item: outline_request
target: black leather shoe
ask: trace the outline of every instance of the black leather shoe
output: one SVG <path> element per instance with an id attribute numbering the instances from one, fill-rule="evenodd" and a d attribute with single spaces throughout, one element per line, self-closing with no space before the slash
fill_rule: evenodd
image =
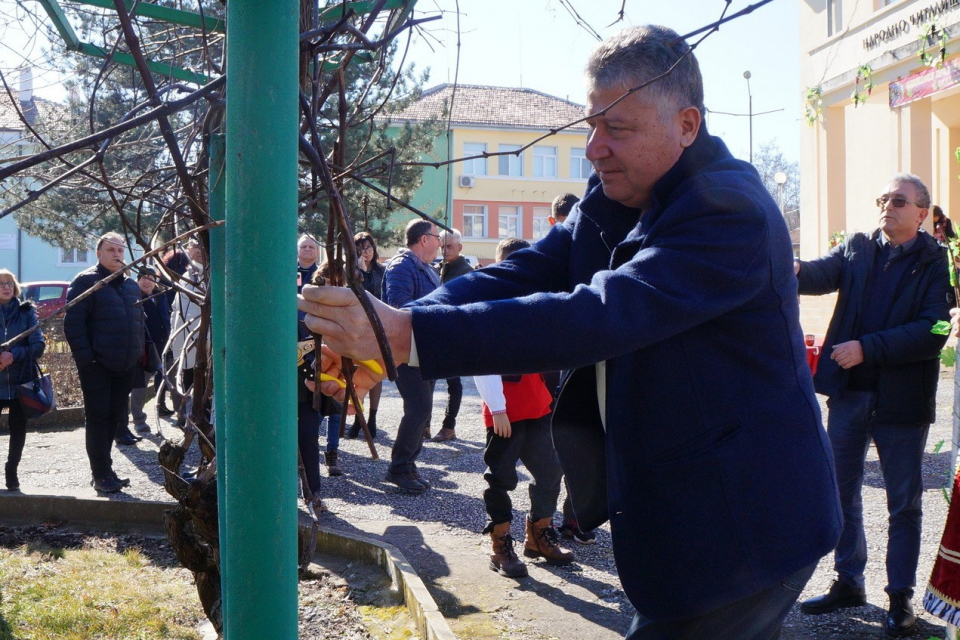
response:
<path id="1" fill-rule="evenodd" d="M 126 446 L 133 445 L 143 439 L 130 433 L 125 433 L 115 439 L 116 444 Z"/>
<path id="2" fill-rule="evenodd" d="M 432 485 L 428 480 L 422 477 L 417 469 L 414 469 L 411 473 L 412 477 L 418 482 L 423 485 L 425 489 L 430 489 Z"/>
<path id="3" fill-rule="evenodd" d="M 890 595 L 889 607 L 885 624 L 885 629 L 888 636 L 895 637 L 903 637 L 912 635 L 916 624 L 916 619 L 910 598 L 907 594 L 901 593 L 894 593 Z"/>
<path id="4" fill-rule="evenodd" d="M 832 612 L 844 608 L 860 607 L 866 604 L 866 596 L 864 588 L 852 586 L 843 581 L 838 579 L 831 586 L 828 592 L 824 595 L 809 599 L 801 603 L 800 608 L 805 614 L 818 615 Z"/>
<path id="5" fill-rule="evenodd" d="M 174 411 L 165 406 L 162 405 L 157 408 L 157 412 L 160 417 L 168 417 L 173 415 Z"/>
<path id="6" fill-rule="evenodd" d="M 103 493 L 115 493 L 121 491 L 123 487 L 113 476 L 108 476 L 101 479 L 94 479 L 91 484 L 92 484 L 96 491 Z"/>
<path id="7" fill-rule="evenodd" d="M 120 478 L 115 472 L 111 472 L 114 479 L 119 483 L 121 487 L 129 487 L 131 483 L 129 478 Z"/>
<path id="8" fill-rule="evenodd" d="M 395 485 L 403 491 L 408 493 L 421 494 L 427 490 L 427 487 L 417 480 L 413 473 L 395 473 L 387 472 L 385 480 Z"/>

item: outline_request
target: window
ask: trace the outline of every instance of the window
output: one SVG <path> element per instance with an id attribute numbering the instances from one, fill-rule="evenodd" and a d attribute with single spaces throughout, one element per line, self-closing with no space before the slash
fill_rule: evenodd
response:
<path id="1" fill-rule="evenodd" d="M 463 208 L 463 236 L 469 238 L 486 238 L 486 206 L 465 204 Z"/>
<path id="2" fill-rule="evenodd" d="M 521 232 L 520 211 L 518 206 L 501 206 L 499 209 L 499 238 L 506 238 L 514 237 L 518 238 L 522 237 Z"/>
<path id="3" fill-rule="evenodd" d="M 842 13 L 841 0 L 827 0 L 826 4 L 827 24 L 827 37 L 832 36 L 837 33 L 842 29 Z M 890 0 L 885 0 L 884 4 L 890 4 Z"/>
<path id="4" fill-rule="evenodd" d="M 523 153 L 518 155 L 504 155 L 498 157 L 499 165 L 499 169 L 498 174 L 502 176 L 522 177 L 523 173 Z M 520 145 L 499 144 L 498 152 L 512 152 L 517 151 L 521 148 Z"/>
<path id="5" fill-rule="evenodd" d="M 535 146 L 533 150 L 533 159 L 534 163 L 533 168 L 534 177 L 538 177 L 557 178 L 557 147 Z"/>
<path id="6" fill-rule="evenodd" d="M 592 170 L 592 166 L 585 156 L 585 148 L 571 148 L 570 173 L 570 179 L 588 179 Z"/>
<path id="7" fill-rule="evenodd" d="M 466 160 L 463 164 L 463 172 L 467 175 L 482 176 L 487 175 L 487 159 L 483 157 L 478 157 L 472 160 Z M 479 156 L 486 152 L 486 143 L 464 143 L 464 157 Z"/>
<path id="8" fill-rule="evenodd" d="M 88 264 L 88 251 L 81 249 L 70 249 L 60 248 L 58 266 L 73 265 L 84 265 Z"/>
<path id="9" fill-rule="evenodd" d="M 548 218 L 551 212 L 550 208 L 546 207 L 533 207 L 532 234 L 533 240 L 539 240 L 546 236 L 550 229 L 550 226 Z"/>

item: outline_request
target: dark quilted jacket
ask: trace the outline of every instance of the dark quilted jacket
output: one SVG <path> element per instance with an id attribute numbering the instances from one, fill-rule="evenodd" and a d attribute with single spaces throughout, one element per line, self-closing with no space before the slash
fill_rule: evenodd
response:
<path id="1" fill-rule="evenodd" d="M 144 321 L 142 308 L 138 303 L 142 297 L 139 287 L 131 278 L 118 277 L 67 311 L 64 320 L 64 331 L 79 369 L 96 360 L 108 370 L 123 371 L 130 369 L 140 361 L 144 350 Z M 102 265 L 98 264 L 76 275 L 67 292 L 67 301 L 72 301 L 92 287 L 96 283 L 111 274 Z"/>
<path id="2" fill-rule="evenodd" d="M 35 379 L 36 372 L 33 362 L 43 354 L 45 346 L 44 337 L 38 325 L 35 330 L 26 337 L 19 340 L 8 348 L 14 358 L 14 363 L 0 372 L 0 399 L 13 399 L 16 395 L 15 386 Z M 2 331 L 2 343 L 37 325 L 37 313 L 31 302 L 24 302 L 14 299 L 0 310 L 0 331 Z"/>

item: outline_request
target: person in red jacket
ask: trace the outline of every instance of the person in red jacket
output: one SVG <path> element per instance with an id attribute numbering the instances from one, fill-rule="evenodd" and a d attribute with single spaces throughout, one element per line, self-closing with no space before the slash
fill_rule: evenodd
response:
<path id="1" fill-rule="evenodd" d="M 526 539 L 524 545 L 524 555 L 531 558 L 542 557 L 550 564 L 559 566 L 571 564 L 575 554 L 560 547 L 552 519 L 557 507 L 561 484 L 562 472 L 552 441 L 550 427 L 552 397 L 545 384 L 542 375 L 538 373 L 513 376 L 476 376 L 474 380 L 483 401 L 483 418 L 487 431 L 484 461 L 487 466 L 484 477 L 488 484 L 483 497 L 490 521 L 483 532 L 491 535 L 493 551 L 490 557 L 490 568 L 507 577 L 522 577 L 527 575 L 527 568 L 514 551 L 511 533 L 512 503 L 509 495 L 518 485 L 517 462 L 522 462 L 534 479 L 529 486 L 531 509 L 526 521 Z M 515 237 L 502 240 L 497 249 L 497 262 L 501 261 L 514 251 L 531 246 L 526 242 Z"/>

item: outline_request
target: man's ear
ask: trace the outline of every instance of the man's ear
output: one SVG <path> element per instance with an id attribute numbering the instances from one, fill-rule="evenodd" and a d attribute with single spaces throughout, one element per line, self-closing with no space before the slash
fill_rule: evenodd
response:
<path id="1" fill-rule="evenodd" d="M 681 110 L 678 116 L 680 126 L 681 142 L 681 146 L 684 148 L 690 147 L 695 139 L 699 130 L 702 119 L 702 115 L 699 109 L 691 106 Z"/>
<path id="2" fill-rule="evenodd" d="M 919 211 L 918 217 L 918 228 L 920 227 L 928 215 L 930 209 L 924 208 Z"/>

